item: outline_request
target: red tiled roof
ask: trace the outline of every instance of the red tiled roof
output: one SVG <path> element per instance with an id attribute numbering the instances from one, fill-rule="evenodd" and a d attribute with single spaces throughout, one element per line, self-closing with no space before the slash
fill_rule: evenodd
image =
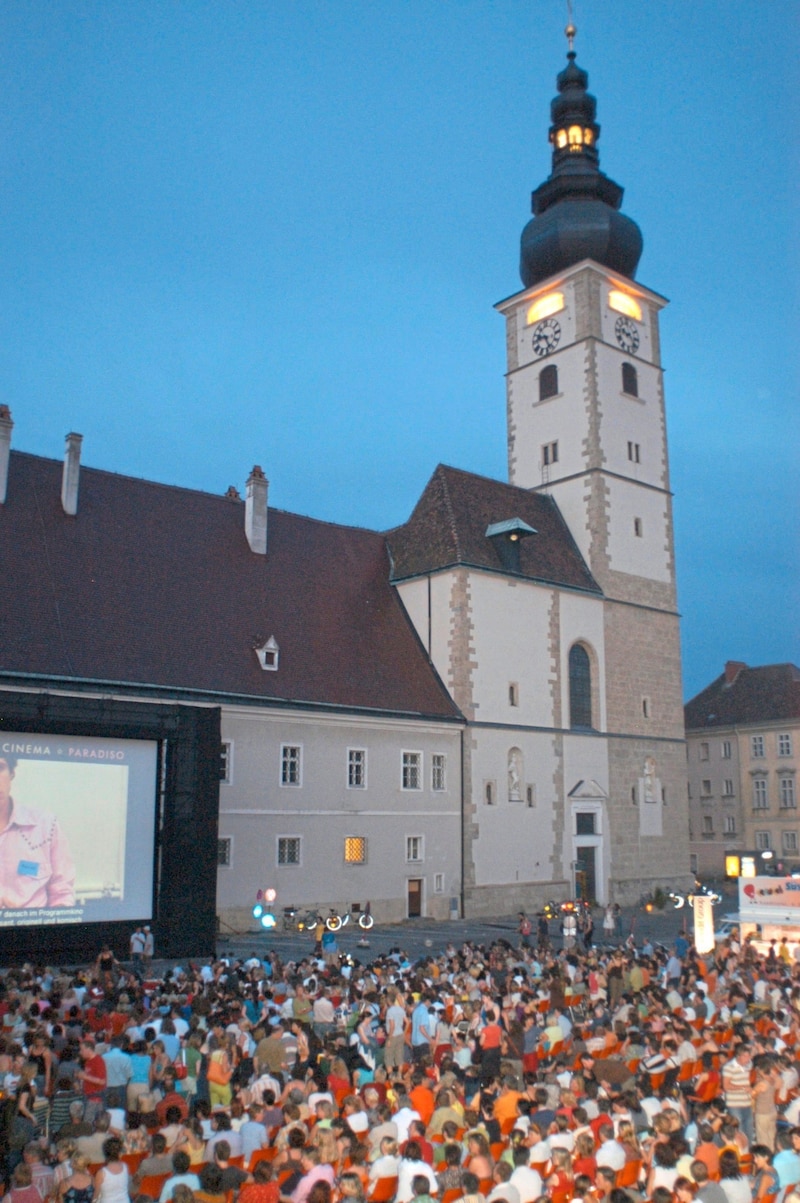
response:
<path id="1" fill-rule="evenodd" d="M 800 670 L 792 662 L 752 668 L 743 665 L 731 684 L 726 684 L 725 672 L 684 706 L 686 730 L 800 719 Z"/>
<path id="2" fill-rule="evenodd" d="M 427 485 L 408 522 L 388 534 L 393 580 L 399 580 L 457 564 L 505 572 L 492 539 L 485 535 L 488 526 L 517 517 L 538 532 L 520 541 L 520 576 L 599 593 L 599 588 L 588 569 L 556 504 L 551 497 L 439 464 Z"/>
<path id="3" fill-rule="evenodd" d="M 269 511 L 267 556 L 251 553 L 244 534 L 244 502 L 81 467 L 77 516 L 65 516 L 60 503 L 61 463 L 15 451 L 11 458 L 7 502 L 0 506 L 0 560 L 4 569 L 4 595 L 0 615 L 0 670 L 14 674 L 38 674 L 125 683 L 453 718 L 459 713 L 431 665 L 391 585 L 385 539 L 382 533 L 331 524 L 273 509 Z M 278 672 L 261 670 L 254 649 L 273 634 L 281 650 Z"/>

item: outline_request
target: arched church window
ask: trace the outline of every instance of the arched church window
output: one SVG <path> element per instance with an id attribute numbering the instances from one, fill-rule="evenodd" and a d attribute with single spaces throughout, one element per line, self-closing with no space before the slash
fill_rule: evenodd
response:
<path id="1" fill-rule="evenodd" d="M 638 376 L 636 368 L 631 364 L 627 362 L 622 362 L 622 389 L 624 393 L 633 396 L 638 397 Z"/>
<path id="2" fill-rule="evenodd" d="M 592 727 L 591 684 L 591 662 L 586 649 L 580 644 L 574 644 L 569 653 L 569 689 L 570 727 L 588 729 Z"/>
<path id="3" fill-rule="evenodd" d="M 539 377 L 539 400 L 543 401 L 558 394 L 558 371 L 556 365 L 548 365 L 541 370 Z"/>

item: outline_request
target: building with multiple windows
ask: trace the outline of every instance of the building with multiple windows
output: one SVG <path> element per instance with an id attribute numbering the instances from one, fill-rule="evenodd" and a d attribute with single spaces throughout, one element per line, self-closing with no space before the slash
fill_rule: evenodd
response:
<path id="1" fill-rule="evenodd" d="M 800 669 L 791 663 L 750 668 L 742 662 L 728 661 L 723 674 L 685 706 L 692 869 L 702 875 L 723 875 L 725 851 L 756 850 L 777 864 L 800 862 L 800 830 L 797 807 L 797 775 L 800 734 Z"/>
<path id="2" fill-rule="evenodd" d="M 222 922 L 241 928 L 260 887 L 277 887 L 280 904 L 348 907 L 370 901 L 377 919 L 507 912 L 578 892 L 599 902 L 630 901 L 659 883 L 681 886 L 689 881 L 686 771 L 671 499 L 659 327 L 663 298 L 634 280 L 643 241 L 637 225 L 620 212 L 622 189 L 599 170 L 596 103 L 571 48 L 551 108 L 552 174 L 533 194 L 533 217 L 522 233 L 521 289 L 496 306 L 505 324 L 508 484 L 439 465 L 406 523 L 389 532 L 360 531 L 271 509 L 263 471 L 253 468 L 245 492 L 202 494 L 80 467 L 80 436 L 69 436 L 65 464 L 10 451 L 11 415 L 0 415 L 0 547 L 16 584 L 0 615 L 0 711 L 3 688 L 187 701 L 220 709 L 218 908 Z"/>

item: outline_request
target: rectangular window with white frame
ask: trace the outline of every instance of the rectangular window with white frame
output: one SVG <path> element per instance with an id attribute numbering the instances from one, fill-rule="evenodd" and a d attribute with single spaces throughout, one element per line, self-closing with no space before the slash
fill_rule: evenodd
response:
<path id="1" fill-rule="evenodd" d="M 756 849 L 760 851 L 767 851 L 771 849 L 771 833 L 767 830 L 755 831 L 755 841 Z"/>
<path id="2" fill-rule="evenodd" d="M 367 754 L 365 749 L 349 748 L 348 752 L 347 769 L 347 784 L 349 789 L 365 789 L 367 784 Z"/>
<path id="3" fill-rule="evenodd" d="M 294 867 L 300 867 L 302 863 L 302 838 L 298 836 L 278 836 L 276 862 L 279 867 L 289 866 Z"/>
<path id="4" fill-rule="evenodd" d="M 434 894 L 444 894 L 445 880 L 444 873 L 436 873 L 434 876 Z"/>
<path id="5" fill-rule="evenodd" d="M 703 818 L 703 835 L 713 835 L 714 831 L 713 816 L 709 815 L 705 815 Z"/>
<path id="6" fill-rule="evenodd" d="M 779 733 L 777 737 L 777 751 L 779 757 L 791 757 L 792 753 L 792 738 L 791 733 Z"/>
<path id="7" fill-rule="evenodd" d="M 765 743 L 763 735 L 753 735 L 751 738 L 751 757 L 759 759 L 764 758 L 765 754 Z"/>
<path id="8" fill-rule="evenodd" d="M 779 780 L 780 794 L 780 806 L 781 810 L 796 809 L 796 800 L 795 781 L 794 776 L 786 774 L 780 776 Z"/>
<path id="9" fill-rule="evenodd" d="M 422 753 L 417 751 L 402 751 L 402 763 L 401 784 L 403 790 L 420 790 L 422 786 Z"/>
<path id="10" fill-rule="evenodd" d="M 545 467 L 556 464 L 559 459 L 558 441 L 554 441 L 542 446 L 542 463 Z"/>
<path id="11" fill-rule="evenodd" d="M 446 782 L 446 756 L 443 754 L 432 754 L 431 763 L 432 790 L 435 792 L 443 792 L 447 789 Z"/>
<path id="12" fill-rule="evenodd" d="M 233 745 L 232 741 L 223 741 L 220 746 L 220 754 L 219 777 L 221 783 L 231 784 L 233 777 Z"/>
<path id="13" fill-rule="evenodd" d="M 795 854 L 798 850 L 798 836 L 796 831 L 782 831 L 782 849 L 784 853 Z"/>
<path id="14" fill-rule="evenodd" d="M 217 863 L 218 867 L 232 867 L 232 837 L 219 837 L 217 841 Z"/>
<path id="15" fill-rule="evenodd" d="M 723 830 L 725 835 L 735 835 L 736 833 L 735 815 L 725 815 L 723 821 Z"/>
<path id="16" fill-rule="evenodd" d="M 409 863 L 422 863 L 424 860 L 424 837 L 420 835 L 406 836 L 406 861 Z"/>
<path id="17" fill-rule="evenodd" d="M 292 787 L 300 787 L 302 783 L 302 746 L 283 744 L 281 748 L 281 776 L 280 780 L 281 786 Z"/>
<path id="18" fill-rule="evenodd" d="M 721 746 L 721 759 L 731 759 L 732 755 L 732 746 L 730 740 L 723 740 Z"/>
<path id="19" fill-rule="evenodd" d="M 711 780 L 709 779 L 703 779 L 701 785 L 701 797 L 710 797 L 712 793 Z"/>
<path id="20" fill-rule="evenodd" d="M 767 779 L 764 777 L 757 777 L 753 779 L 753 810 L 768 810 L 768 803 Z"/>
<path id="21" fill-rule="evenodd" d="M 699 746 L 699 761 L 709 761 L 709 748 L 710 746 L 708 742 L 702 741 Z"/>
<path id="22" fill-rule="evenodd" d="M 729 798 L 734 796 L 734 784 L 733 779 L 724 779 L 723 786 L 723 797 Z"/>

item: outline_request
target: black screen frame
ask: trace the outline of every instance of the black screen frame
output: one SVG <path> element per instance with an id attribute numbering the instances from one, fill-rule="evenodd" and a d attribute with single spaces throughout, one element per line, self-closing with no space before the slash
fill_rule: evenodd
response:
<path id="1" fill-rule="evenodd" d="M 216 897 L 221 708 L 157 703 L 121 697 L 94 697 L 47 692 L 0 690 L 0 732 L 29 732 L 36 735 L 113 738 L 154 741 L 158 744 L 157 777 L 154 787 L 153 899 L 151 916 L 140 916 L 153 928 L 156 958 L 211 956 L 214 952 L 217 926 Z M 129 939 L 135 920 L 2 928 L 3 962 L 26 960 L 65 963 L 94 960 L 103 944 L 108 944 L 120 960 L 128 959 Z"/>

